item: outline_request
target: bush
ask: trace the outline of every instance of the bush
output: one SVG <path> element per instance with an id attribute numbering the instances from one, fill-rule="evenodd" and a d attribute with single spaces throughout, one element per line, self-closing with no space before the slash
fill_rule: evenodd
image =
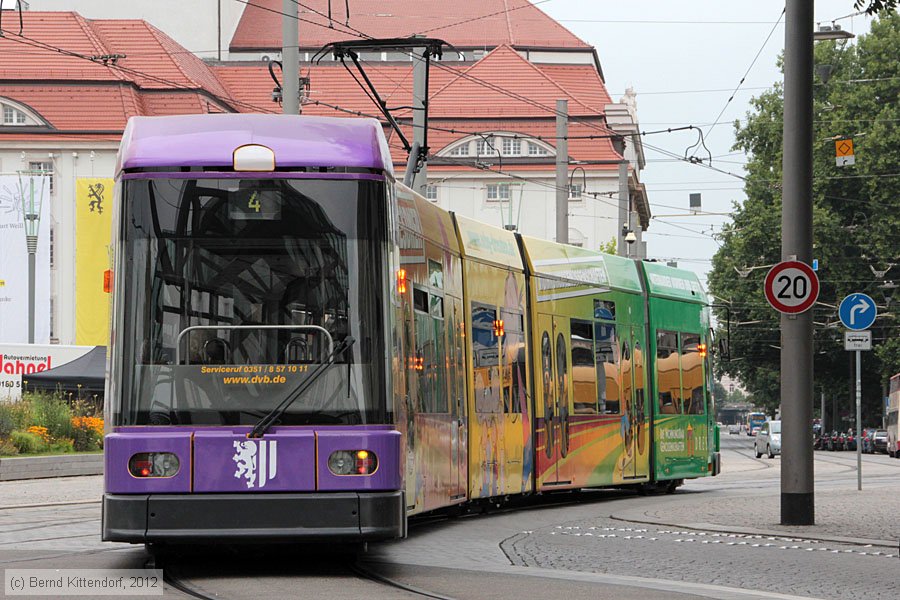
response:
<path id="1" fill-rule="evenodd" d="M 10 440 L 17 449 L 19 453 L 28 454 L 39 453 L 44 452 L 47 448 L 46 442 L 38 435 L 21 431 L 13 431 L 10 436 Z"/>
<path id="2" fill-rule="evenodd" d="M 71 420 L 72 414 L 66 402 L 59 394 L 31 393 L 28 400 L 32 417 L 30 425 L 41 426 L 47 429 L 50 437 L 55 439 L 70 438 L 75 437 Z"/>
<path id="3" fill-rule="evenodd" d="M 104 420 L 96 417 L 72 417 L 71 422 L 73 429 L 74 445 L 74 449 L 78 451 L 90 451 L 102 449 Z"/>
<path id="4" fill-rule="evenodd" d="M 2 403 L 4 404 L 0 404 L 0 439 L 8 437 L 12 431 L 16 429 L 18 425 L 15 412 L 12 407 L 14 405 Z"/>
<path id="5" fill-rule="evenodd" d="M 51 441 L 48 446 L 47 451 L 50 453 L 69 453 L 74 452 L 74 440 L 70 438 L 64 438 Z"/>
<path id="6" fill-rule="evenodd" d="M 0 438 L 0 456 L 12 456 L 18 454 L 18 448 L 13 444 L 11 440 L 5 439 Z"/>

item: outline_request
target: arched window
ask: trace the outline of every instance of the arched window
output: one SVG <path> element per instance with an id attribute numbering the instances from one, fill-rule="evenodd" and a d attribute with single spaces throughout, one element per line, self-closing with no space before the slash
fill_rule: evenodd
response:
<path id="1" fill-rule="evenodd" d="M 27 117 L 25 113 L 11 106 L 4 104 L 3 107 L 3 125 L 23 125 L 27 124 Z"/>

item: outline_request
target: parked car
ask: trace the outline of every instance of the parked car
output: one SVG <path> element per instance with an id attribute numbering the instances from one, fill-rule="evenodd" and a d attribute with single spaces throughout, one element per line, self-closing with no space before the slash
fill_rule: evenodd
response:
<path id="1" fill-rule="evenodd" d="M 874 451 L 887 454 L 887 434 L 886 430 L 879 429 L 875 431 L 874 440 Z"/>
<path id="2" fill-rule="evenodd" d="M 740 426 L 737 424 L 731 424 L 729 425 L 728 426 L 728 433 L 729 435 L 734 434 L 739 434 L 740 432 Z"/>
<path id="3" fill-rule="evenodd" d="M 774 458 L 776 454 L 781 454 L 781 420 L 766 422 L 760 429 L 754 442 L 756 457 L 760 458 L 764 452 L 770 458 Z"/>

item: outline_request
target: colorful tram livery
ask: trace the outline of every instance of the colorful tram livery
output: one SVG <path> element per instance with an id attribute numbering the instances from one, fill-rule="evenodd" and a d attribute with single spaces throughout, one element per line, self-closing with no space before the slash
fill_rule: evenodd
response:
<path id="1" fill-rule="evenodd" d="M 518 235 L 444 211 L 395 181 L 383 132 L 377 121 L 264 115 L 208 115 L 131 119 L 119 153 L 114 243 L 113 325 L 109 361 L 103 539 L 139 543 L 291 540 L 352 542 L 405 536 L 407 516 L 463 504 L 558 490 L 606 486 L 675 487 L 685 479 L 718 474 L 719 458 L 710 383 L 708 307 L 696 277 L 688 272 Z"/>

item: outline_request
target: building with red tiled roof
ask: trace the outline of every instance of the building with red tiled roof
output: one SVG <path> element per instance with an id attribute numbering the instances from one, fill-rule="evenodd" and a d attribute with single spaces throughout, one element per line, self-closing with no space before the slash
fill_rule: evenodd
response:
<path id="1" fill-rule="evenodd" d="M 52 303 L 51 338 L 67 343 L 75 342 L 75 307 L 70 297 L 75 285 L 75 251 L 74 202 L 76 181 L 80 177 L 112 177 L 119 142 L 128 118 L 137 115 L 164 115 L 249 110 L 253 107 L 228 98 L 228 90 L 206 63 L 187 51 L 160 30 L 141 20 L 89 20 L 73 12 L 23 12 L 22 34 L 18 36 L 18 18 L 7 10 L 4 35 L 0 39 L 0 172 L 44 171 L 51 177 L 50 210 L 54 262 L 51 271 L 51 298 L 70 299 Z"/>
<path id="2" fill-rule="evenodd" d="M 461 0 L 453 4 L 429 3 L 429 14 L 410 0 L 350 1 L 352 29 L 381 37 L 418 33 L 446 39 L 460 50 L 431 65 L 427 181 L 419 190 L 435 203 L 463 215 L 549 239 L 555 238 L 556 101 L 568 101 L 569 243 L 596 248 L 618 238 L 626 217 L 638 236 L 634 255 L 646 253 L 639 236 L 650 222 L 649 204 L 638 174 L 644 165 L 633 95 L 616 104 L 608 95 L 595 51 L 526 0 Z M 54 304 L 52 326 L 54 337 L 65 344 L 74 342 L 75 312 L 66 293 L 74 287 L 74 181 L 85 176 L 112 177 L 116 148 L 129 116 L 216 112 L 281 112 L 272 99 L 273 82 L 261 54 L 279 55 L 281 14 L 268 16 L 263 8 L 246 9 L 235 27 L 230 58 L 244 56 L 253 60 L 203 61 L 149 22 L 133 19 L 87 19 L 74 12 L 24 12 L 23 34 L 0 37 L 0 105 L 0 171 L 42 170 L 51 173 L 54 183 L 51 199 L 56 262 L 52 277 Z M 348 70 L 329 56 L 319 63 L 302 62 L 301 73 L 311 79 L 303 114 L 351 116 L 379 112 Z M 407 53 L 361 51 L 365 71 L 394 113 L 404 137 L 411 139 L 413 97 L 413 63 Z M 343 13 L 333 14 L 333 29 L 320 13 L 327 5 L 324 0 L 309 0 L 298 16 L 305 59 L 324 42 L 351 38 Z M 398 172 L 403 172 L 408 158 L 400 136 L 382 118 Z M 619 196 L 628 190 L 630 210 L 620 207 Z M 281 6 L 277 0 L 255 0 L 259 7 Z"/>

